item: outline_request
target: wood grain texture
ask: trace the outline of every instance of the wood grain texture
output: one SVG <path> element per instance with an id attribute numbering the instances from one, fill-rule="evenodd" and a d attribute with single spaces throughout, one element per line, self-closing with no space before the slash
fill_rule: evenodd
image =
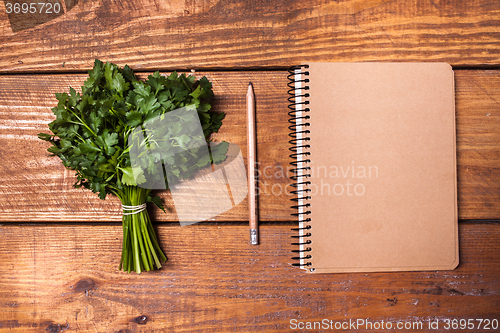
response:
<path id="1" fill-rule="evenodd" d="M 486 219 L 491 217 L 497 219 L 500 215 L 500 161 L 500 88 L 500 76 L 498 71 L 456 71 L 456 115 L 457 149 L 458 187 L 459 217 L 465 219 Z"/>
<path id="2" fill-rule="evenodd" d="M 48 131 L 47 124 L 54 118 L 50 109 L 55 103 L 54 92 L 68 91 L 68 86 L 79 87 L 85 79 L 85 75 L 26 75 L 0 76 L 0 157 L 3 162 L 0 168 L 0 221 L 121 221 L 121 215 L 118 199 L 110 197 L 104 202 L 88 190 L 71 188 L 74 181 L 74 172 L 64 169 L 58 158 L 52 157 L 46 152 L 47 144 L 35 138 L 38 132 Z M 257 156 L 259 164 L 259 220 L 264 221 L 289 221 L 291 210 L 287 186 L 291 183 L 286 172 L 289 167 L 286 72 L 250 72 L 198 73 L 207 76 L 213 83 L 215 93 L 214 110 L 226 112 L 227 116 L 215 140 L 224 140 L 238 145 L 246 157 L 245 95 L 249 79 L 254 83 L 257 107 Z M 457 140 L 459 219 L 500 219 L 500 117 L 498 105 L 500 98 L 500 71 L 468 71 L 456 71 Z M 248 221 L 248 207 L 245 199 L 241 204 L 214 219 L 218 221 Z M 151 208 L 152 218 L 157 221 L 177 221 L 171 196 L 165 193 L 159 193 L 172 210 L 167 215 L 156 209 Z"/>
<path id="3" fill-rule="evenodd" d="M 444 61 L 463 68 L 496 67 L 500 64 L 500 2 L 496 0 L 344 0 L 337 1 L 207 0 L 166 1 L 146 0 L 48 0 L 63 5 L 64 15 L 32 17 L 7 14 L 5 5 L 9 1 L 0 1 L 0 222 L 47 222 L 43 224 L 0 223 L 0 332 L 194 332 L 267 331 L 290 332 L 290 319 L 304 321 L 369 319 L 373 322 L 423 322 L 423 328 L 405 332 L 425 332 L 429 321 L 440 320 L 439 328 L 431 332 L 452 332 L 444 327 L 444 319 L 500 319 L 500 229 L 498 223 L 459 223 L 460 265 L 454 271 L 389 273 L 308 275 L 290 266 L 290 226 L 266 223 L 260 227 L 261 246 L 249 245 L 246 202 L 213 219 L 216 223 L 180 227 L 168 222 L 156 226 L 159 239 L 170 261 L 159 271 L 140 274 L 118 272 L 122 232 L 120 223 L 81 224 L 64 222 L 120 222 L 119 200 L 102 201 L 88 191 L 72 189 L 73 175 L 44 150 L 48 147 L 36 137 L 53 118 L 50 108 L 55 104 L 54 93 L 82 83 L 95 58 L 131 66 L 135 71 L 205 69 L 222 71 L 201 73 L 213 80 L 216 96 L 214 109 L 227 113 L 222 129 L 214 138 L 239 144 L 245 157 L 245 93 L 248 81 L 253 81 L 257 99 L 257 123 L 261 222 L 286 221 L 290 219 L 289 197 L 278 191 L 290 183 L 281 170 L 288 166 L 286 72 L 256 70 L 286 66 L 305 61 Z M 500 219 L 500 72 L 495 70 L 456 70 L 457 145 L 459 218 L 464 219 Z M 166 214 L 151 208 L 152 220 L 166 222 L 176 221 L 175 210 Z M 160 192 L 167 205 L 172 207 L 172 197 Z M 344 330 L 354 332 L 382 332 L 360 328 Z"/>
<path id="4" fill-rule="evenodd" d="M 5 196 L 0 204 L 1 214 L 0 221 L 121 221 L 119 200 L 113 197 L 103 201 L 90 191 L 72 188 L 75 179 L 73 171 L 64 169 L 58 158 L 51 157 L 46 150 L 50 145 L 37 139 L 37 132 L 48 132 L 47 125 L 54 117 L 50 109 L 57 101 L 53 96 L 54 92 L 67 91 L 69 86 L 80 87 L 85 79 L 85 75 L 51 75 L 47 76 L 0 76 L 0 139 L 2 146 L 0 156 L 5 162 L 0 169 L 0 188 Z M 241 147 L 243 156 L 246 156 L 246 108 L 245 95 L 249 80 L 256 82 L 255 91 L 258 96 L 257 105 L 258 165 L 262 186 L 259 217 L 262 221 L 288 220 L 291 212 L 289 197 L 284 190 L 289 181 L 287 177 L 288 155 L 286 75 L 282 72 L 242 72 L 238 73 L 204 73 L 212 82 L 216 97 L 213 106 L 213 110 L 226 113 L 222 128 L 212 139 L 216 141 L 227 141 Z M 151 209 L 152 218 L 158 221 L 178 221 L 171 196 L 163 192 L 161 196 L 171 211 L 166 214 L 157 209 Z M 241 204 L 219 216 L 217 220 L 241 221 L 248 220 L 248 207 L 245 199 Z"/>
<path id="5" fill-rule="evenodd" d="M 456 65 L 498 65 L 500 61 L 500 3 L 496 0 L 418 1 L 395 0 L 293 1 L 198 0 L 161 2 L 150 0 L 104 0 L 100 1 L 80 1 L 65 14 L 39 25 L 15 32 L 11 26 L 30 26 L 17 20 L 30 20 L 27 16 L 17 15 L 10 24 L 4 2 L 0 3 L 0 42 L 2 46 L 0 53 L 0 72 L 25 71 L 71 71 L 91 68 L 94 58 L 112 61 L 121 65 L 127 63 L 136 69 L 159 69 L 244 68 L 259 66 L 287 66 L 304 61 L 444 61 Z"/>
<path id="6" fill-rule="evenodd" d="M 269 331 L 289 332 L 291 318 L 306 321 L 364 319 L 374 321 L 411 322 L 460 318 L 500 318 L 500 257 L 500 229 L 497 224 L 460 224 L 460 266 L 454 271 L 310 275 L 290 265 L 290 226 L 261 226 L 261 246 L 251 246 L 248 241 L 248 226 L 205 226 L 195 225 L 187 227 L 158 226 L 158 233 L 169 260 L 160 271 L 139 274 L 118 272 L 121 241 L 121 226 L 22 226 L 4 225 L 0 227 L 0 332 L 61 332 L 65 330 L 81 332 L 187 332 Z M 442 324 L 436 332 L 446 332 Z"/>

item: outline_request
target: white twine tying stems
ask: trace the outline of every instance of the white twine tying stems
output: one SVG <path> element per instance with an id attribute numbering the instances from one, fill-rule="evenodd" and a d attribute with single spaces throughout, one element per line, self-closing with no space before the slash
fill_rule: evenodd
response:
<path id="1" fill-rule="evenodd" d="M 146 203 L 143 203 L 143 204 L 136 206 L 134 206 L 122 205 L 123 215 L 130 215 L 137 214 L 145 210 L 146 208 Z M 126 211 L 132 211 L 130 212 L 124 212 Z"/>

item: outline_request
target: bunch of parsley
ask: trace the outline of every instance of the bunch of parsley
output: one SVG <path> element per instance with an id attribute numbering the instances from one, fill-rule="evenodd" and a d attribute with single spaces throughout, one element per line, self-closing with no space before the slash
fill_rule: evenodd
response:
<path id="1" fill-rule="evenodd" d="M 212 133 L 217 132 L 221 125 L 225 114 L 211 112 L 212 86 L 206 76 L 197 81 L 195 76 L 179 75 L 175 72 L 165 77 L 156 72 L 145 81 L 140 81 L 128 66 L 121 68 L 109 62 L 104 63 L 96 59 L 80 94 L 70 87 L 70 93 L 55 93 L 59 104 L 52 109 L 57 118 L 48 125 L 53 134 L 40 133 L 38 138 L 52 143 L 49 152 L 59 157 L 65 167 L 76 171 L 76 182 L 74 186 L 89 189 L 98 194 L 102 200 L 109 194 L 117 196 L 124 206 L 138 206 L 151 201 L 164 211 L 160 198 L 151 195 L 151 189 L 138 186 L 144 177 L 138 176 L 131 163 L 129 137 L 134 130 L 168 112 L 182 108 L 196 108 L 206 141 Z M 161 268 L 161 262 L 167 259 L 160 247 L 148 214 L 146 209 L 136 213 L 122 215 L 123 238 L 120 268 L 128 272 L 133 271 L 138 272 Z M 212 151 L 211 160 L 206 160 L 205 156 L 198 157 L 201 161 L 196 162 L 197 155 L 191 152 L 191 158 L 196 160 L 189 165 L 204 165 L 215 160 L 222 161 L 227 145 L 219 145 L 219 148 Z M 195 172 L 182 165 L 178 165 L 179 171 L 173 169 L 178 178 L 186 178 Z M 183 144 L 189 147 L 189 141 L 198 139 L 183 136 Z"/>

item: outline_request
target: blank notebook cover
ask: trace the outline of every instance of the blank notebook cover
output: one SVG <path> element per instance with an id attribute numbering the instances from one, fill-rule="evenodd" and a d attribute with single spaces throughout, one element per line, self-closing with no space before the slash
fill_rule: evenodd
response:
<path id="1" fill-rule="evenodd" d="M 451 66 L 441 63 L 310 63 L 294 68 L 289 76 L 296 126 L 292 126 L 296 137 L 294 150 L 298 151 L 298 201 L 300 226 L 299 231 L 300 265 L 310 273 L 452 270 L 459 264 L 458 245 L 454 76 Z"/>

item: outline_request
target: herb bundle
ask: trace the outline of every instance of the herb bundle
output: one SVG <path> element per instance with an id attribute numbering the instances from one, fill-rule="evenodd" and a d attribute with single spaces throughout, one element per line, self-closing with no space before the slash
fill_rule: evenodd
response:
<path id="1" fill-rule="evenodd" d="M 224 114 L 211 112 L 212 86 L 206 76 L 198 80 L 193 76 L 179 75 L 175 72 L 165 77 L 156 72 L 145 81 L 140 81 L 128 66 L 121 68 L 109 62 L 104 63 L 96 59 L 80 94 L 70 87 L 70 93 L 55 93 L 59 105 L 51 109 L 57 118 L 48 125 L 52 134 L 40 133 L 38 138 L 52 143 L 49 152 L 59 157 L 65 167 L 76 171 L 76 182 L 73 186 L 89 189 L 98 194 L 100 199 L 105 199 L 108 194 L 115 195 L 121 200 L 123 212 L 123 238 L 120 268 L 128 272 L 134 271 L 138 273 L 161 267 L 161 262 L 168 260 L 160 247 L 146 208 L 146 202 L 152 202 L 165 212 L 160 198 L 151 195 L 151 188 L 144 188 L 141 183 L 146 183 L 146 173 L 153 173 L 159 171 L 154 166 L 161 165 L 160 155 L 149 154 L 144 168 L 137 167 L 137 162 L 131 161 L 129 140 L 134 130 L 144 128 L 144 124 L 154 120 L 169 112 L 183 108 L 196 108 L 202 128 L 205 144 L 212 132 L 217 132 L 221 125 Z M 189 169 L 189 165 L 200 167 L 215 161 L 221 162 L 228 144 L 213 148 L 209 160 L 204 156 L 197 156 L 196 149 L 187 150 L 189 154 L 171 157 L 169 161 L 171 170 L 180 180 L 190 176 L 197 170 Z M 173 136 L 168 140 L 185 148 L 200 139 L 184 134 L 178 137 Z M 147 140 L 153 134 L 144 132 Z M 154 146 L 155 140 L 150 141 L 147 146 Z M 165 178 L 165 190 L 169 186 Z"/>

